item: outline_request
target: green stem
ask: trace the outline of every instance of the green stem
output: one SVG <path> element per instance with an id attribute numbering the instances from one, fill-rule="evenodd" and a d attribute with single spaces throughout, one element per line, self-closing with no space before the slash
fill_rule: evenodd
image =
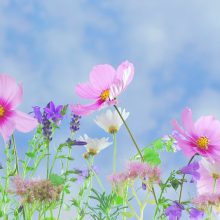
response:
<path id="1" fill-rule="evenodd" d="M 184 183 L 185 175 L 184 173 L 183 176 L 181 180 L 181 184 L 180 189 L 179 199 L 178 202 L 181 203 L 182 192 Z M 196 155 L 197 157 L 197 154 L 196 154 L 194 154 L 189 161 L 187 165 L 188 165 L 192 162 Z"/>
<path id="2" fill-rule="evenodd" d="M 14 152 L 15 157 L 15 161 L 16 165 L 15 163 L 16 167 L 16 173 L 19 174 L 19 169 L 18 158 L 16 146 L 14 135 L 12 135 L 13 150 Z"/>
<path id="3" fill-rule="evenodd" d="M 116 140 L 116 133 L 114 133 L 113 136 L 114 149 L 113 152 L 113 173 L 117 172 L 116 171 L 116 158 L 117 148 L 116 143 L 117 145 Z"/>
<path id="4" fill-rule="evenodd" d="M 47 179 L 49 179 L 49 169 L 50 159 L 50 155 L 49 142 L 46 144 L 47 152 Z"/>
<path id="5" fill-rule="evenodd" d="M 65 196 L 64 190 L 62 193 L 60 206 L 59 209 L 57 220 L 59 220 L 61 212 L 62 206 L 63 206 L 64 198 L 64 194 Z M 69 161 L 68 158 L 66 164 L 66 168 L 65 172 L 67 172 L 69 168 Z M 72 148 L 69 148 L 68 153 L 68 157 L 70 157 L 72 152 Z M 65 184 L 67 180 L 67 176 L 65 176 Z"/>
<path id="6" fill-rule="evenodd" d="M 144 160 L 144 159 L 140 149 L 137 144 L 132 133 L 123 117 L 118 108 L 115 104 L 114 107 L 122 120 L 131 138 L 140 156 L 142 160 L 143 162 Z"/>
<path id="7" fill-rule="evenodd" d="M 129 127 L 124 119 L 117 106 L 115 104 L 114 107 L 122 120 L 132 140 L 141 158 L 142 162 L 144 162 L 144 159 L 140 149 L 137 144 L 137 142 L 136 142 L 132 133 Z M 152 185 L 152 193 L 156 204 L 157 204 L 157 200 L 154 188 Z"/>

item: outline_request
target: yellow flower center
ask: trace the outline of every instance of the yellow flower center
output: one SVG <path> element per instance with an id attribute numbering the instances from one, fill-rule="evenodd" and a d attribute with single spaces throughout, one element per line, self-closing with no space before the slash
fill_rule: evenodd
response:
<path id="1" fill-rule="evenodd" d="M 212 174 L 213 178 L 213 179 L 218 180 L 220 178 L 219 174 L 215 173 Z"/>
<path id="2" fill-rule="evenodd" d="M 0 106 L 0 117 L 3 117 L 5 113 L 5 110 L 1 104 Z"/>
<path id="3" fill-rule="evenodd" d="M 105 101 L 109 98 L 110 92 L 109 90 L 105 90 L 101 93 L 100 97 L 102 101 Z"/>
<path id="4" fill-rule="evenodd" d="M 113 126 L 111 126 L 108 128 L 108 132 L 111 134 L 113 134 L 117 133 L 118 130 L 117 127 Z"/>
<path id="5" fill-rule="evenodd" d="M 200 137 L 197 141 L 197 146 L 202 149 L 207 150 L 208 148 L 208 144 L 209 142 L 207 137 Z"/>

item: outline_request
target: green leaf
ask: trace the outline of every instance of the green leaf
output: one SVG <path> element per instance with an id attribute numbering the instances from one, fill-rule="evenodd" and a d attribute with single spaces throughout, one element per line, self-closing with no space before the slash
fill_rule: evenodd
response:
<path id="1" fill-rule="evenodd" d="M 143 154 L 144 160 L 144 161 L 150 164 L 151 165 L 156 166 L 154 165 L 159 165 L 161 162 L 159 154 L 155 149 L 150 148 L 146 148 L 144 151 L 144 156 Z"/>
<path id="2" fill-rule="evenodd" d="M 164 141 L 163 143 L 162 139 L 157 139 L 154 143 L 153 141 L 153 145 L 156 150 L 162 150 L 164 145 Z"/>
<path id="3" fill-rule="evenodd" d="M 126 217 L 129 218 L 131 218 L 135 215 L 133 213 L 129 212 L 122 212 L 121 214 Z"/>
<path id="4" fill-rule="evenodd" d="M 175 179 L 174 179 L 169 183 L 171 183 L 171 187 L 172 186 L 174 190 L 177 190 L 179 185 L 180 185 L 180 184 L 179 180 Z"/>
<path id="5" fill-rule="evenodd" d="M 27 152 L 26 155 L 31 158 L 34 158 L 35 156 L 35 152 Z"/>
<path id="6" fill-rule="evenodd" d="M 119 196 L 115 196 L 114 200 L 115 204 L 117 204 L 118 205 L 123 204 L 123 198 Z"/>
<path id="7" fill-rule="evenodd" d="M 65 180 L 65 179 L 60 176 L 56 174 L 51 174 L 49 178 L 53 185 L 58 186 L 64 184 Z"/>

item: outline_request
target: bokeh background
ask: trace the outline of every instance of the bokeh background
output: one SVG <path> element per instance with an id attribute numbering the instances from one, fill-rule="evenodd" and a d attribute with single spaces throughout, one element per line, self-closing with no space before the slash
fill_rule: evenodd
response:
<path id="1" fill-rule="evenodd" d="M 140 146 L 144 146 L 148 143 L 172 131 L 170 123 L 172 118 L 178 118 L 183 108 L 187 106 L 192 108 L 195 119 L 201 115 L 213 114 L 220 119 L 219 103 L 220 97 L 220 12 L 220 0 L 182 0 L 178 1 L 164 0 L 153 1 L 149 0 L 110 0 L 86 0 L 0 0 L 0 72 L 10 74 L 24 85 L 24 100 L 20 109 L 29 113 L 34 105 L 45 106 L 51 99 L 57 104 L 78 103 L 79 99 L 74 92 L 74 88 L 78 82 L 87 82 L 89 72 L 94 65 L 108 63 L 116 67 L 125 59 L 135 64 L 135 78 L 124 94 L 120 96 L 120 106 L 131 112 L 128 121 Z M 120 170 L 127 158 L 133 154 L 135 150 L 124 128 L 118 135 L 118 170 Z M 107 186 L 106 176 L 111 173 L 112 163 L 112 146 L 96 157 L 96 162 L 102 179 Z M 82 119 L 80 135 L 86 133 L 94 138 L 107 135 L 94 124 L 95 114 Z M 179 152 L 175 156 L 168 154 L 163 155 L 164 162 L 162 169 L 165 174 L 171 169 L 182 165 L 187 159 Z M 33 134 L 25 135 L 16 133 L 19 153 L 21 157 L 26 149 L 28 140 Z M 74 167 L 86 167 L 82 155 L 85 150 L 81 148 L 75 148 L 73 155 L 76 159 Z M 68 126 L 69 117 L 68 116 L 61 131 L 57 134 L 53 147 L 69 135 Z M 1 156 L 4 148 L 2 138 L 0 142 Z M 64 214 L 73 217 L 74 213 Z M 59 172 L 59 164 L 57 168 Z"/>

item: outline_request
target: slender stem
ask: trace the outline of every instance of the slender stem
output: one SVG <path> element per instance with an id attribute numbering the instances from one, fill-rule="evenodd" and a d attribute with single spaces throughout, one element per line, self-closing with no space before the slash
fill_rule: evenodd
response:
<path id="1" fill-rule="evenodd" d="M 117 148 L 116 143 L 117 145 L 116 140 L 116 133 L 114 133 L 113 136 L 114 147 L 113 154 L 113 173 L 117 172 L 116 171 L 116 154 Z"/>
<path id="2" fill-rule="evenodd" d="M 65 195 L 64 190 L 62 193 L 60 206 L 59 209 L 57 220 L 60 218 L 61 210 L 63 205 L 64 199 L 64 193 Z M 67 158 L 66 165 L 66 170 L 65 171 L 67 172 L 69 168 L 69 161 Z M 70 157 L 72 152 L 72 148 L 69 148 L 68 153 L 68 157 Z M 66 175 L 65 178 L 65 182 L 66 184 L 67 177 Z"/>
<path id="3" fill-rule="evenodd" d="M 15 158 L 16 168 L 16 172 L 18 176 L 19 174 L 19 168 L 18 157 L 16 144 L 14 135 L 12 135 L 13 150 L 14 152 Z M 26 219 L 25 215 L 25 211 L 23 206 L 22 211 L 23 219 L 25 220 Z"/>
<path id="4" fill-rule="evenodd" d="M 159 203 L 164 192 L 164 190 L 165 190 L 167 185 L 169 181 L 171 176 L 172 176 L 172 173 L 171 173 L 164 184 L 162 189 L 158 198 L 158 201 L 154 215 L 154 220 L 156 218 L 158 210 L 159 210 Z"/>
<path id="5" fill-rule="evenodd" d="M 137 144 L 137 142 L 136 142 L 132 133 L 126 122 L 123 117 L 116 105 L 114 105 L 114 107 L 122 120 L 132 140 L 140 156 L 142 161 L 144 161 L 144 159 L 140 149 Z M 152 193 L 154 197 L 155 202 L 157 205 L 157 200 L 156 196 L 153 185 L 152 188 Z"/>
<path id="6" fill-rule="evenodd" d="M 49 142 L 46 144 L 47 152 L 47 179 L 49 179 L 49 169 L 50 159 L 50 155 Z"/>
<path id="7" fill-rule="evenodd" d="M 15 157 L 16 169 L 16 173 L 19 174 L 19 169 L 18 158 L 16 146 L 14 135 L 12 135 L 13 150 L 14 152 Z"/>
<path id="8" fill-rule="evenodd" d="M 185 175 L 184 173 L 183 176 L 181 180 L 180 192 L 179 197 L 179 201 L 177 202 L 181 203 L 182 192 L 184 183 Z M 197 157 L 197 154 L 196 154 L 194 154 L 189 161 L 187 165 L 188 165 L 192 162 L 196 155 Z"/>
<path id="9" fill-rule="evenodd" d="M 142 160 L 143 162 L 144 160 L 144 159 L 140 149 L 137 144 L 132 133 L 123 117 L 118 108 L 115 104 L 114 107 L 122 120 L 131 138 L 140 156 Z"/>

